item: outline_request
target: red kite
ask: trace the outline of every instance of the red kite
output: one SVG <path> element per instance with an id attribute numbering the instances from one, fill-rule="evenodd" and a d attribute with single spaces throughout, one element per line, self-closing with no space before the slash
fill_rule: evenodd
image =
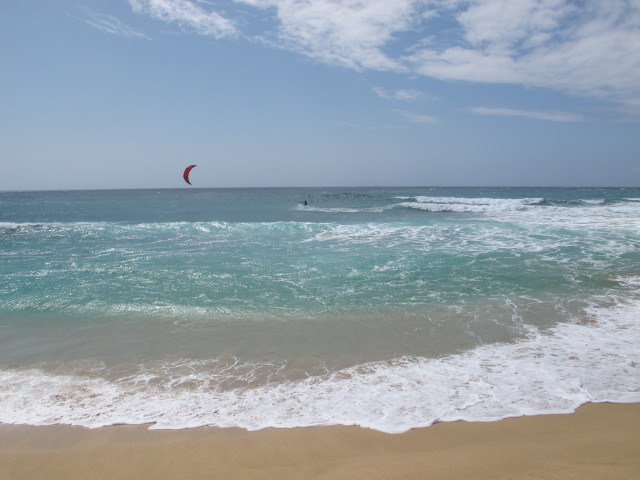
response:
<path id="1" fill-rule="evenodd" d="M 187 184 L 191 185 L 191 183 L 189 180 L 189 176 L 190 172 L 193 168 L 197 166 L 198 165 L 190 165 L 184 170 L 183 177 Z"/>

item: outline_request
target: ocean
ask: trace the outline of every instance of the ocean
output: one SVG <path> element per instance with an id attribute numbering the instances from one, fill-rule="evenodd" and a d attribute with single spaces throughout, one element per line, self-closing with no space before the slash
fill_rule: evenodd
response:
<path id="1" fill-rule="evenodd" d="M 117 424 L 149 424 L 150 428 L 177 429 L 204 425 L 253 429 L 353 424 L 394 434 L 448 420 L 488 421 L 515 416 L 570 412 L 585 402 L 640 402 L 640 188 L 330 188 L 184 189 L 19 192 L 0 192 L 0 423 L 39 425 L 66 424 L 92 428 Z"/>

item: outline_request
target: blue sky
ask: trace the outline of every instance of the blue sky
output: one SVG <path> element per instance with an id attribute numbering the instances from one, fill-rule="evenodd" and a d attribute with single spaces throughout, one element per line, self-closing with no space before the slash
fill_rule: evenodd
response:
<path id="1" fill-rule="evenodd" d="M 634 0 L 294 0 L 4 0 L 0 6 L 0 162 L 0 190 L 186 187 L 180 175 L 186 164 L 199 164 L 192 174 L 193 187 L 468 185 L 640 186 L 640 2 Z"/>

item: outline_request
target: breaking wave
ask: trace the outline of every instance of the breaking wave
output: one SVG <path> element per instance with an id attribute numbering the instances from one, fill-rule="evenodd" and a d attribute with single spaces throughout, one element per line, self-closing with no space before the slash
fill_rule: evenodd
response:
<path id="1" fill-rule="evenodd" d="M 515 416 L 571 412 L 585 402 L 640 402 L 640 361 L 637 346 L 640 342 L 640 303 L 632 303 L 607 309 L 595 308 L 580 322 L 558 325 L 547 331 L 532 329 L 526 339 L 512 343 L 483 345 L 467 352 L 435 359 L 405 357 L 390 361 L 370 363 L 290 382 L 278 376 L 281 365 L 253 365 L 214 361 L 181 361 L 152 372 L 143 364 L 136 373 L 116 379 L 87 375 L 52 374 L 38 369 L 22 370 L 7 369 L 0 371 L 0 422 L 38 425 L 67 424 L 92 428 L 117 424 L 150 424 L 153 429 L 175 429 L 201 426 L 238 427 L 254 430 L 270 427 L 288 428 L 321 425 L 356 425 L 395 434 L 442 421 L 489 421 Z M 271 379 L 256 385 L 248 385 L 260 370 L 271 372 Z M 220 388 L 230 378 L 239 385 Z M 243 386 L 240 378 L 248 379 Z"/>

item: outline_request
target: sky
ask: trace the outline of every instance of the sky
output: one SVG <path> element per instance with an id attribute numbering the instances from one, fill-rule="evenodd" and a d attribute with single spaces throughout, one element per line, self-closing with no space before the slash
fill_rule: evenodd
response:
<path id="1" fill-rule="evenodd" d="M 318 186 L 640 186 L 640 0 L 6 0 L 1 0 L 0 9 L 0 191 L 139 188 L 195 188 Z M 192 187 L 182 181 L 182 172 L 189 163 L 199 165 L 191 174 Z"/>

